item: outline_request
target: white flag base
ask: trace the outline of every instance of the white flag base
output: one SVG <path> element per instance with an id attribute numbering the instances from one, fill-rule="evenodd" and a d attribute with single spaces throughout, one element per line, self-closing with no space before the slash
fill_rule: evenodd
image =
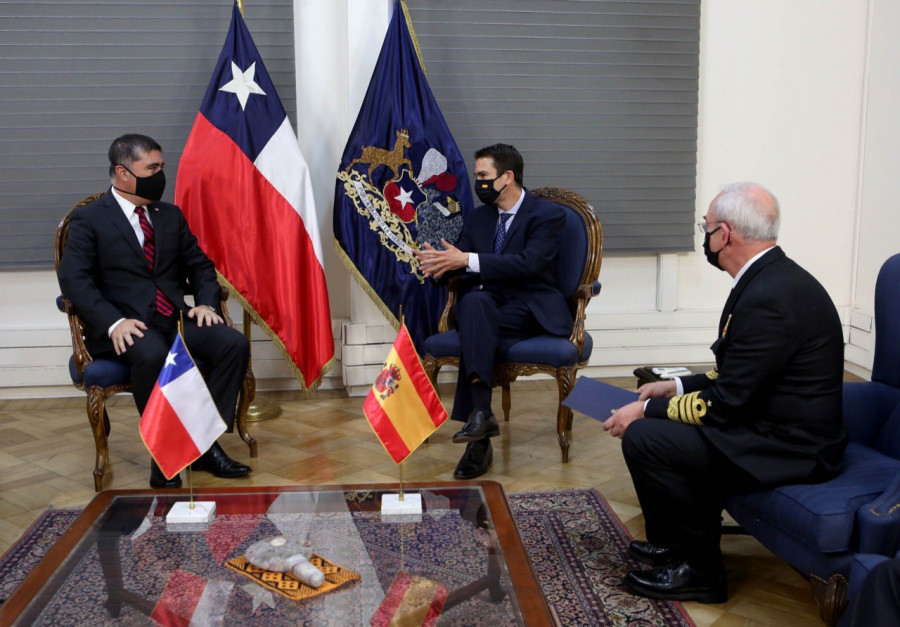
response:
<path id="1" fill-rule="evenodd" d="M 403 494 L 403 500 L 400 500 L 400 494 L 382 494 L 381 515 L 384 516 L 420 514 L 423 512 L 421 494 L 416 492 Z"/>
<path id="2" fill-rule="evenodd" d="M 179 524 L 188 524 L 207 523 L 211 522 L 215 515 L 216 505 L 214 501 L 203 502 L 197 501 L 193 502 L 193 509 L 190 502 L 180 501 L 175 503 L 166 516 L 166 525 Z"/>

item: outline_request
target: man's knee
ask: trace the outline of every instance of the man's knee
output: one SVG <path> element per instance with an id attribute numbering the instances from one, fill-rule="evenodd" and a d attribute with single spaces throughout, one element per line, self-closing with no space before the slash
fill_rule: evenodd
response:
<path id="1" fill-rule="evenodd" d="M 622 452 L 626 460 L 641 460 L 646 458 L 649 447 L 656 439 L 655 419 L 648 418 L 633 421 L 626 429 L 622 438 Z"/>

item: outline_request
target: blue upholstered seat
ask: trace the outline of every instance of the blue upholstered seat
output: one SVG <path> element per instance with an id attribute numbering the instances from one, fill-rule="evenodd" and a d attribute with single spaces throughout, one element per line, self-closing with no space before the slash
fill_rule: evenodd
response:
<path id="1" fill-rule="evenodd" d="M 563 237 L 565 244 L 559 251 L 558 283 L 562 292 L 567 298 L 574 314 L 575 324 L 570 337 L 543 335 L 520 341 L 509 348 L 500 358 L 495 368 L 494 385 L 502 386 L 504 417 L 508 421 L 510 404 L 509 384 L 518 377 L 542 372 L 554 376 L 558 383 L 560 402 L 557 415 L 557 433 L 563 461 L 568 461 L 568 434 L 571 430 L 572 412 L 561 404 L 574 383 L 576 370 L 589 362 L 593 346 L 592 338 L 584 329 L 584 312 L 589 299 L 600 291 L 600 285 L 597 281 L 602 257 L 602 229 L 590 206 L 579 196 L 570 191 L 553 188 L 542 188 L 531 191 L 534 195 L 552 201 L 567 210 Z M 426 339 L 424 365 L 433 382 L 442 365 L 458 365 L 460 345 L 458 331 L 449 328 L 457 295 L 452 290 L 442 321 L 442 332 Z"/>
<path id="2" fill-rule="evenodd" d="M 822 484 L 785 486 L 750 495 L 733 496 L 726 499 L 726 508 L 736 521 L 774 553 L 814 581 L 827 582 L 818 594 L 826 623 L 837 619 L 847 578 L 855 578 L 854 589 L 859 586 L 861 574 L 882 558 L 894 556 L 900 549 L 900 255 L 894 255 L 883 264 L 877 280 L 875 298 L 876 345 L 871 382 L 845 382 L 843 389 L 843 415 L 850 442 L 846 450 L 840 475 Z"/>

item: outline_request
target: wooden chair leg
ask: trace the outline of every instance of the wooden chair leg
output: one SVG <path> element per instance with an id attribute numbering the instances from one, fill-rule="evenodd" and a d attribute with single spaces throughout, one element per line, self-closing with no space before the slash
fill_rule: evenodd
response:
<path id="1" fill-rule="evenodd" d="M 107 439 L 109 420 L 105 405 L 106 396 L 101 388 L 91 387 L 86 390 L 87 396 L 87 414 L 94 438 L 96 451 L 95 466 L 93 473 L 95 491 L 99 493 L 102 489 L 103 477 L 108 464 L 109 455 Z"/>
<path id="2" fill-rule="evenodd" d="M 511 384 L 507 383 L 502 386 L 502 407 L 504 415 L 504 419 L 507 423 L 509 420 L 511 405 L 511 400 L 510 385 Z"/>
<path id="3" fill-rule="evenodd" d="M 834 573 L 825 581 L 814 575 L 810 578 L 810 583 L 814 597 L 819 607 L 820 615 L 826 626 L 835 626 L 848 603 L 847 590 L 847 579 L 840 574 Z"/>
<path id="4" fill-rule="evenodd" d="M 250 405 L 255 397 L 255 377 L 251 369 L 248 368 L 242 387 L 238 397 L 238 404 L 236 412 L 235 420 L 238 433 L 241 438 L 248 446 L 251 458 L 257 458 L 257 443 L 255 439 L 249 432 L 247 428 L 247 415 Z"/>
<path id="5" fill-rule="evenodd" d="M 568 395 L 574 383 L 575 373 L 574 368 L 562 368 L 557 371 L 557 380 L 559 396 L 557 419 L 557 435 L 561 450 L 562 458 L 562 463 L 568 463 L 568 457 L 572 425 L 572 411 L 562 404 L 565 399 Z"/>

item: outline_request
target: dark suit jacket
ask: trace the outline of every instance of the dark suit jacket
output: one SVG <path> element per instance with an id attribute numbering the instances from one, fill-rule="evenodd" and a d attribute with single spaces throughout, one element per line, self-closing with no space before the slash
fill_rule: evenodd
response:
<path id="1" fill-rule="evenodd" d="M 841 398 L 843 371 L 843 338 L 839 316 L 829 296 L 819 282 L 776 247 L 755 261 L 733 289 L 720 316 L 719 337 L 712 347 L 718 371 L 682 378 L 686 395 L 672 399 L 651 399 L 646 414 L 701 425 L 702 433 L 723 453 L 766 485 L 822 480 L 837 470 L 846 442 L 841 415 Z"/>
<path id="2" fill-rule="evenodd" d="M 527 305 L 543 328 L 551 334 L 566 336 L 571 335 L 573 320 L 564 296 L 557 286 L 558 252 L 561 245 L 565 220 L 565 209 L 539 198 L 526 191 L 524 199 L 507 232 L 503 247 L 499 254 L 492 253 L 498 218 L 497 208 L 493 205 L 483 205 L 476 208 L 464 225 L 457 247 L 461 250 L 479 254 L 480 273 L 474 277 L 487 289 L 498 291 Z"/>
<path id="3" fill-rule="evenodd" d="M 190 284 L 196 305 L 218 306 L 218 285 L 214 265 L 200 248 L 178 207 L 162 202 L 151 204 L 148 212 L 153 226 L 156 249 L 154 270 L 150 270 L 134 230 L 110 191 L 97 200 L 71 212 L 65 251 L 58 270 L 58 279 L 63 294 L 71 300 L 76 310 L 88 326 L 88 346 L 93 353 L 114 350 L 107 335 L 108 327 L 121 318 L 133 318 L 147 322 L 153 314 L 157 286 L 161 289 L 177 309 L 187 309 L 184 299 L 186 283 Z"/>

